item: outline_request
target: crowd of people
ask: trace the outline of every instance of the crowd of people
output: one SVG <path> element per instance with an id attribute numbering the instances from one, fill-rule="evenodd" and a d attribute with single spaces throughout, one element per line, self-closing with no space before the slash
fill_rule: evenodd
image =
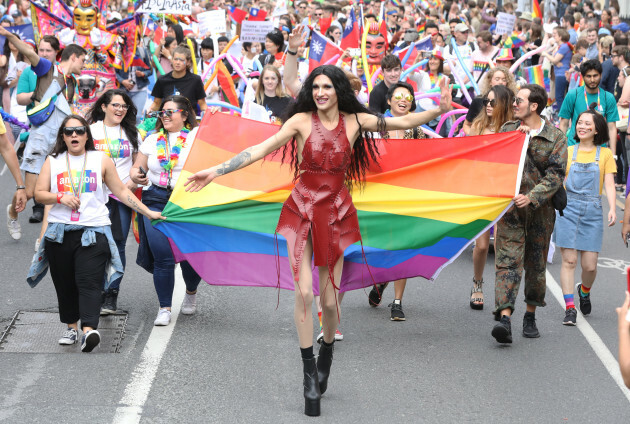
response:
<path id="1" fill-rule="evenodd" d="M 137 262 L 152 274 L 159 307 L 154 325 L 170 325 L 176 262 L 167 237 L 152 226 L 170 198 L 195 139 L 201 117 L 206 113 L 238 113 L 280 126 L 276 135 L 247 149 L 226 162 L 199 172 L 186 180 L 186 191 L 199 191 L 215 179 L 249 165 L 281 148 L 292 159 L 297 185 L 283 206 L 276 231 L 286 238 L 295 286 L 295 320 L 303 363 L 305 414 L 319 416 L 321 395 L 327 390 L 335 341 L 342 340 L 339 289 L 345 248 L 362 239 L 349 187 L 362 185 L 368 164 L 380 157 L 375 139 L 409 139 L 480 136 L 518 130 L 530 136 L 519 192 L 511 207 L 492 229 L 478 236 L 474 246 L 470 308 L 484 309 L 484 270 L 493 236 L 495 256 L 495 325 L 490 332 L 498 343 L 511 343 L 516 297 L 524 274 L 525 310 L 522 333 L 527 338 L 540 338 L 535 312 L 546 304 L 546 268 L 551 245 L 561 248 L 561 279 L 566 309 L 561 324 L 576 325 L 578 316 L 592 313 L 591 295 L 604 233 L 604 218 L 611 227 L 616 222 L 615 193 L 630 191 L 627 127 L 630 102 L 630 25 L 619 16 L 630 12 L 622 2 L 563 0 L 557 2 L 520 0 L 517 4 L 491 0 L 347 1 L 193 0 L 190 16 L 138 14 L 135 34 L 119 35 L 116 43 L 136 45 L 132 62 L 110 67 L 115 75 L 114 88 L 88 90 L 89 108 L 85 107 L 84 75 L 87 62 L 111 63 L 118 54 L 97 42 L 98 18 L 84 31 L 76 24 L 75 33 L 41 34 L 41 24 L 25 0 L 15 0 L 10 7 L 0 7 L 0 35 L 7 39 L 0 61 L 0 96 L 7 125 L 0 118 L 0 151 L 18 186 L 7 210 L 7 227 L 11 239 L 21 240 L 20 214 L 30 199 L 35 201 L 29 223 L 42 223 L 28 280 L 35 287 L 49 266 L 64 327 L 59 343 L 90 352 L 99 344 L 98 316 L 116 313 L 128 251 L 127 242 L 134 215 L 139 212 Z M 627 299 L 619 311 L 620 365 L 627 385 L 630 381 L 630 336 Z M 180 312 L 195 314 L 200 277 L 188 262 L 180 263 L 187 291 Z M 261 15 L 275 26 L 262 40 L 239 42 L 243 19 L 258 20 Z M 205 11 L 226 11 L 226 32 L 201 32 L 195 18 Z M 133 2 L 112 0 L 101 13 L 109 25 L 135 14 Z M 407 279 L 395 280 L 390 312 L 391 321 L 405 321 L 402 302 Z M 380 306 L 388 282 L 373 286 L 368 297 L 369 306 Z M 319 314 L 319 357 L 313 355 L 313 302 Z M 16 25 L 38 25 L 38 40 L 22 39 Z M 626 243 L 630 235 L 630 200 L 626 200 L 621 236 Z M 319 267 L 320 296 L 313 296 L 311 268 Z M 93 6 L 66 0 L 75 17 Z M 339 53 L 326 62 L 321 51 L 330 48 Z M 578 256 L 582 270 L 580 283 L 574 286 Z M 601 197 L 605 191 L 609 212 L 604 217 Z M 462 116 L 444 117 L 454 106 Z M 76 42 L 78 36 L 89 37 L 90 44 Z M 565 204 L 557 205 L 561 193 L 566 193 Z M 506 16 L 513 28 L 503 28 Z"/>

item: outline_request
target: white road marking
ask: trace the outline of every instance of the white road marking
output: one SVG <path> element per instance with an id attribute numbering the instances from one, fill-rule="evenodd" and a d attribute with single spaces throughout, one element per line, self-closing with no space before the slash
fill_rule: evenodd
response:
<path id="1" fill-rule="evenodd" d="M 599 336 L 584 317 L 578 309 L 577 327 L 596 354 L 626 398 L 630 403 L 630 391 L 625 385 L 619 369 L 619 364 L 615 357 L 610 351 Z M 561 287 L 548 270 L 546 273 L 547 287 L 564 310 L 565 304 Z"/>
<path id="2" fill-rule="evenodd" d="M 171 322 L 168 326 L 162 327 L 154 326 L 148 339 L 138 364 L 134 370 L 118 406 L 112 424 L 124 424 L 139 423 L 142 415 L 143 408 L 149 394 L 162 358 L 175 327 L 185 292 L 185 285 L 179 267 L 175 271 L 175 283 L 173 296 Z"/>

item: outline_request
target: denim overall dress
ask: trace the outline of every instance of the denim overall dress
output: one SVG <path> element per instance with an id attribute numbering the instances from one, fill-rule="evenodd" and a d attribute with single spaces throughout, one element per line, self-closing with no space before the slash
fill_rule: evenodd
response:
<path id="1" fill-rule="evenodd" d="M 588 163 L 577 163 L 578 144 L 574 148 L 571 167 L 565 183 L 567 194 L 567 207 L 563 210 L 564 216 L 560 216 L 556 211 L 556 246 L 564 248 L 569 248 L 584 251 L 598 252 L 601 250 L 603 234 L 603 217 L 601 197 L 599 189 L 600 185 L 600 173 L 599 162 L 601 146 L 597 146 L 595 161 Z"/>

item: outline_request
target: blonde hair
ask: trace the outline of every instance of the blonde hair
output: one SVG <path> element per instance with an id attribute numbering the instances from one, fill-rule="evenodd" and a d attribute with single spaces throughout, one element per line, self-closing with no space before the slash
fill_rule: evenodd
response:
<path id="1" fill-rule="evenodd" d="M 488 94 L 491 88 L 491 81 L 495 73 L 499 71 L 503 73 L 506 79 L 506 84 L 507 88 L 511 90 L 515 95 L 518 90 L 515 80 L 514 75 L 510 73 L 509 69 L 503 66 L 496 66 L 488 71 L 486 77 L 483 81 L 480 87 L 481 92 L 484 96 Z"/>
<path id="2" fill-rule="evenodd" d="M 282 82 L 282 78 L 279 71 L 275 66 L 271 65 L 265 65 L 262 70 L 260 74 L 258 83 L 255 94 L 256 103 L 262 105 L 264 100 L 264 89 L 263 78 L 266 72 L 272 72 L 276 75 L 278 82 L 276 87 L 275 92 L 276 97 L 288 97 L 287 93 L 284 90 Z"/>

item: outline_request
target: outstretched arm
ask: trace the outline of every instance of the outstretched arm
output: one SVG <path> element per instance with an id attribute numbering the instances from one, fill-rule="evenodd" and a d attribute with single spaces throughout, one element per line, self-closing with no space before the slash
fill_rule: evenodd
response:
<path id="1" fill-rule="evenodd" d="M 417 113 L 410 113 L 402 117 L 395 117 L 385 118 L 386 127 L 384 129 L 385 131 L 393 130 L 414 128 L 427 123 L 447 112 L 451 109 L 452 97 L 447 78 L 441 78 L 439 85 L 441 94 L 439 107 L 434 109 Z M 384 128 L 378 128 L 378 117 L 370 114 L 358 114 L 363 130 L 368 131 L 378 131 Z"/>
<path id="2" fill-rule="evenodd" d="M 30 62 L 32 67 L 36 67 L 40 60 L 40 58 L 36 52 L 32 49 L 24 42 L 19 39 L 16 35 L 6 30 L 4 27 L 0 26 L 0 35 L 4 36 L 9 42 L 15 46 L 17 50 L 25 56 Z"/>
<path id="3" fill-rule="evenodd" d="M 186 183 L 186 191 L 195 192 L 199 191 L 217 177 L 237 170 L 245 167 L 263 158 L 272 152 L 283 146 L 298 134 L 297 127 L 297 115 L 287 121 L 277 133 L 259 144 L 250 147 L 244 150 L 229 160 L 220 164 L 198 172 L 190 177 Z"/>

